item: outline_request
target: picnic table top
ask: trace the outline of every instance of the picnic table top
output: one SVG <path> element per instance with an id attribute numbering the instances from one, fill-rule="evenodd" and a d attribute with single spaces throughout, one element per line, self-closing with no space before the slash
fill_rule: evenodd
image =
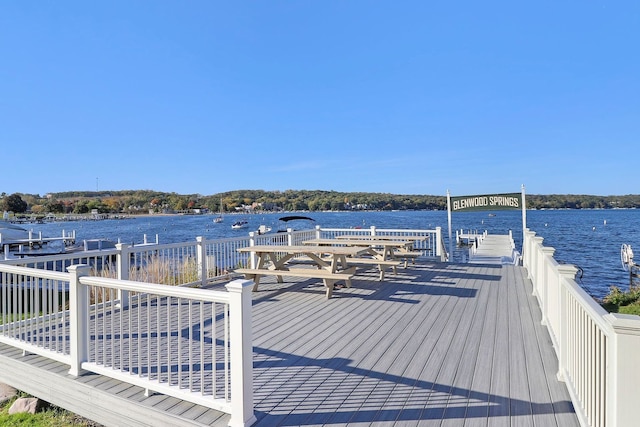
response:
<path id="1" fill-rule="evenodd" d="M 384 239 L 380 240 L 368 239 L 355 239 L 351 240 L 343 239 L 322 238 L 318 239 L 312 239 L 302 242 L 306 245 L 339 245 L 366 246 L 382 246 L 405 247 L 412 244 L 412 241 L 402 240 L 390 240 Z"/>
<path id="2" fill-rule="evenodd" d="M 359 255 L 363 253 L 363 249 L 352 246 L 332 246 L 310 245 L 304 244 L 306 245 L 260 245 L 245 247 L 237 249 L 240 252 L 273 253 L 313 253 L 355 256 Z"/>

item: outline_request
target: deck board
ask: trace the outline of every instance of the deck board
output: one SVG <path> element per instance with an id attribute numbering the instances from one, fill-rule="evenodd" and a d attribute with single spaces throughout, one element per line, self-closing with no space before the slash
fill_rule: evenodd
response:
<path id="1" fill-rule="evenodd" d="M 283 284 L 266 277 L 253 295 L 254 377 L 256 427 L 333 425 L 397 427 L 438 426 L 579 426 L 565 386 L 556 380 L 557 361 L 524 269 L 516 265 L 418 263 L 378 281 L 377 269 L 359 269 L 351 288 L 336 289 L 333 298 L 326 300 L 322 281 L 285 279 Z M 230 416 L 157 393 L 145 398 L 142 389 L 94 374 L 71 378 L 65 365 L 0 345 L 0 381 L 19 384 L 19 389 L 51 399 L 51 403 L 69 405 L 73 411 L 108 425 L 121 425 L 124 417 L 133 416 L 127 425 L 196 425 L 225 426 Z"/>
<path id="2" fill-rule="evenodd" d="M 455 396 L 453 393 L 448 397 L 445 409 L 443 413 L 442 427 L 450 426 L 453 427 L 460 425 L 460 419 L 464 419 L 468 406 L 465 400 L 469 399 L 469 390 L 471 390 L 475 367 L 479 354 L 483 329 L 485 321 L 486 313 L 488 292 L 479 294 L 477 303 L 470 307 L 473 311 L 473 316 L 469 316 L 470 321 L 464 341 L 462 346 L 459 350 L 460 357 L 451 383 L 453 391 L 457 390 L 461 390 L 460 397 Z"/>

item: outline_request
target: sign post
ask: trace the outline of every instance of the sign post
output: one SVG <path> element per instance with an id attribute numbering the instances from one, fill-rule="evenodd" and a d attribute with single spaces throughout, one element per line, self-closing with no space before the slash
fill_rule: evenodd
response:
<path id="1" fill-rule="evenodd" d="M 451 209 L 451 199 L 449 190 L 447 190 L 447 202 L 448 218 L 449 250 L 449 257 L 448 257 L 451 263 L 453 256 L 452 236 L 452 232 Z"/>

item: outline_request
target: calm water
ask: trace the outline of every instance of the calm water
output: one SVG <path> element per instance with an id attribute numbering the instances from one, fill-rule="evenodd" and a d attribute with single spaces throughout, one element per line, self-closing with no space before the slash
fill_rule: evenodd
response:
<path id="1" fill-rule="evenodd" d="M 585 289 L 595 297 L 601 297 L 607 293 L 610 286 L 615 285 L 626 288 L 628 284 L 628 273 L 624 272 L 620 263 L 620 248 L 623 243 L 630 244 L 640 256 L 640 210 L 549 210 L 549 211 L 527 211 L 527 227 L 544 238 L 544 245 L 556 248 L 555 257 L 559 262 L 574 264 L 583 270 L 582 277 L 579 281 Z M 104 238 L 125 243 L 142 243 L 145 234 L 153 241 L 158 234 L 160 243 L 187 242 L 201 236 L 210 239 L 247 235 L 249 231 L 257 229 L 261 224 L 270 225 L 274 230 L 285 229 L 287 225 L 278 220 L 284 214 L 256 214 L 252 215 L 226 215 L 224 223 L 213 224 L 214 215 L 190 216 L 164 216 L 117 220 L 71 222 L 26 225 L 37 232 L 42 231 L 45 236 L 60 236 L 63 230 L 76 232 L 78 241 L 85 239 Z M 430 229 L 440 226 L 447 241 L 448 237 L 447 211 L 418 211 L 414 212 L 325 212 L 307 214 L 316 220 L 313 224 L 306 221 L 287 224 L 296 229 L 305 229 L 317 224 L 327 228 L 342 228 L 361 227 Z M 494 234 L 504 234 L 512 230 L 519 251 L 522 243 L 522 228 L 521 211 L 499 211 L 490 217 L 487 212 L 461 213 L 452 215 L 452 229 L 487 231 Z M 248 229 L 232 230 L 231 225 L 237 219 L 249 220 Z M 458 251 L 455 259 L 461 255 Z"/>

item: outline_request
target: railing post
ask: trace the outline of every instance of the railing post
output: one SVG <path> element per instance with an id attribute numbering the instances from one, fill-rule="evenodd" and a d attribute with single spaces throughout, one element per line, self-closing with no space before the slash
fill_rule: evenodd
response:
<path id="1" fill-rule="evenodd" d="M 532 255 L 531 260 L 532 264 L 530 269 L 528 269 L 529 277 L 533 280 L 537 280 L 536 275 L 537 277 L 540 260 L 540 247 L 542 247 L 542 243 L 545 238 L 536 236 L 532 238 Z"/>
<path id="2" fill-rule="evenodd" d="M 540 285 L 543 280 L 543 276 L 546 260 L 544 255 L 545 253 L 545 248 L 543 244 L 544 238 L 540 237 L 535 237 L 534 239 L 536 243 L 535 253 L 534 255 L 535 259 L 535 263 L 534 270 L 535 284 Z"/>
<path id="3" fill-rule="evenodd" d="M 435 247 L 435 256 L 440 258 L 441 261 L 444 262 L 443 255 L 443 251 L 441 245 L 442 238 L 442 234 L 441 227 L 440 228 L 439 226 L 434 229 L 436 230 L 435 241 L 430 243 Z"/>
<path id="4" fill-rule="evenodd" d="M 81 373 L 81 363 L 88 361 L 89 349 L 88 351 L 89 335 L 89 296 L 88 287 L 80 283 L 80 277 L 89 275 L 90 267 L 86 265 L 75 265 L 67 267 L 67 271 L 70 273 L 69 290 L 69 317 L 70 339 L 70 367 L 69 374 L 76 377 Z"/>
<path id="5" fill-rule="evenodd" d="M 249 426 L 256 421 L 253 404 L 253 360 L 252 337 L 252 299 L 251 290 L 254 281 L 248 280 L 234 280 L 225 286 L 230 294 L 230 329 L 229 333 L 230 339 L 230 350 L 231 370 L 230 374 L 231 386 L 231 416 L 228 426 L 235 427 L 244 427 Z"/>
<path id="6" fill-rule="evenodd" d="M 549 286 L 550 280 L 549 273 L 550 269 L 549 266 L 555 252 L 555 248 L 551 247 L 542 247 L 544 262 L 541 263 L 543 268 L 542 274 L 539 278 L 538 283 L 533 283 L 534 294 L 537 298 L 541 309 L 541 324 L 547 326 L 549 305 L 549 297 L 550 291 Z"/>
<path id="7" fill-rule="evenodd" d="M 316 225 L 315 228 L 315 237 L 316 239 L 320 239 L 321 237 L 321 227 L 320 225 Z"/>
<path id="8" fill-rule="evenodd" d="M 250 264 L 250 268 L 255 269 L 257 268 L 257 257 L 255 253 L 256 252 L 250 252 L 249 258 Z M 256 245 L 255 236 L 255 232 L 250 232 L 249 235 L 249 246 L 252 247 Z"/>
<path id="9" fill-rule="evenodd" d="M 566 264 L 558 265 L 557 270 L 559 275 L 558 280 L 558 286 L 555 292 L 558 301 L 557 310 L 557 316 L 558 322 L 556 326 L 557 330 L 554 331 L 557 341 L 556 351 L 558 360 L 558 370 L 557 377 L 559 381 L 565 382 L 565 375 L 568 365 L 568 346 L 569 342 L 568 331 L 568 326 L 570 321 L 567 298 L 565 288 L 565 281 L 574 280 L 578 270 L 574 265 Z"/>
<path id="10" fill-rule="evenodd" d="M 523 250 L 523 266 L 528 270 L 530 266 L 531 254 L 531 238 L 536 235 L 527 228 L 524 233 Z"/>
<path id="11" fill-rule="evenodd" d="M 288 246 L 292 246 L 293 244 L 293 229 L 291 228 L 287 228 L 287 244 Z"/>
<path id="12" fill-rule="evenodd" d="M 640 320 L 639 316 L 611 313 L 604 316 L 611 325 L 614 331 L 613 336 L 610 340 L 609 352 L 607 356 L 609 363 L 607 374 L 607 392 L 606 411 L 607 417 L 606 426 L 611 427 L 620 427 L 638 425 L 638 384 L 640 384 L 640 371 L 637 365 L 637 356 L 640 351 Z"/>
<path id="13" fill-rule="evenodd" d="M 374 226 L 370 226 L 370 230 L 371 236 L 375 236 L 376 234 L 376 227 Z"/>
<path id="14" fill-rule="evenodd" d="M 196 236 L 196 253 L 198 278 L 201 282 L 201 286 L 205 286 L 207 284 L 208 274 L 208 265 L 206 251 L 206 242 L 204 236 Z"/>
<path id="15" fill-rule="evenodd" d="M 130 264 L 131 256 L 130 245 L 119 243 L 115 245 L 118 252 L 116 257 L 117 267 L 117 276 L 118 280 L 129 280 Z M 123 309 L 129 307 L 129 291 L 119 289 L 117 298 L 120 302 L 120 308 Z"/>

